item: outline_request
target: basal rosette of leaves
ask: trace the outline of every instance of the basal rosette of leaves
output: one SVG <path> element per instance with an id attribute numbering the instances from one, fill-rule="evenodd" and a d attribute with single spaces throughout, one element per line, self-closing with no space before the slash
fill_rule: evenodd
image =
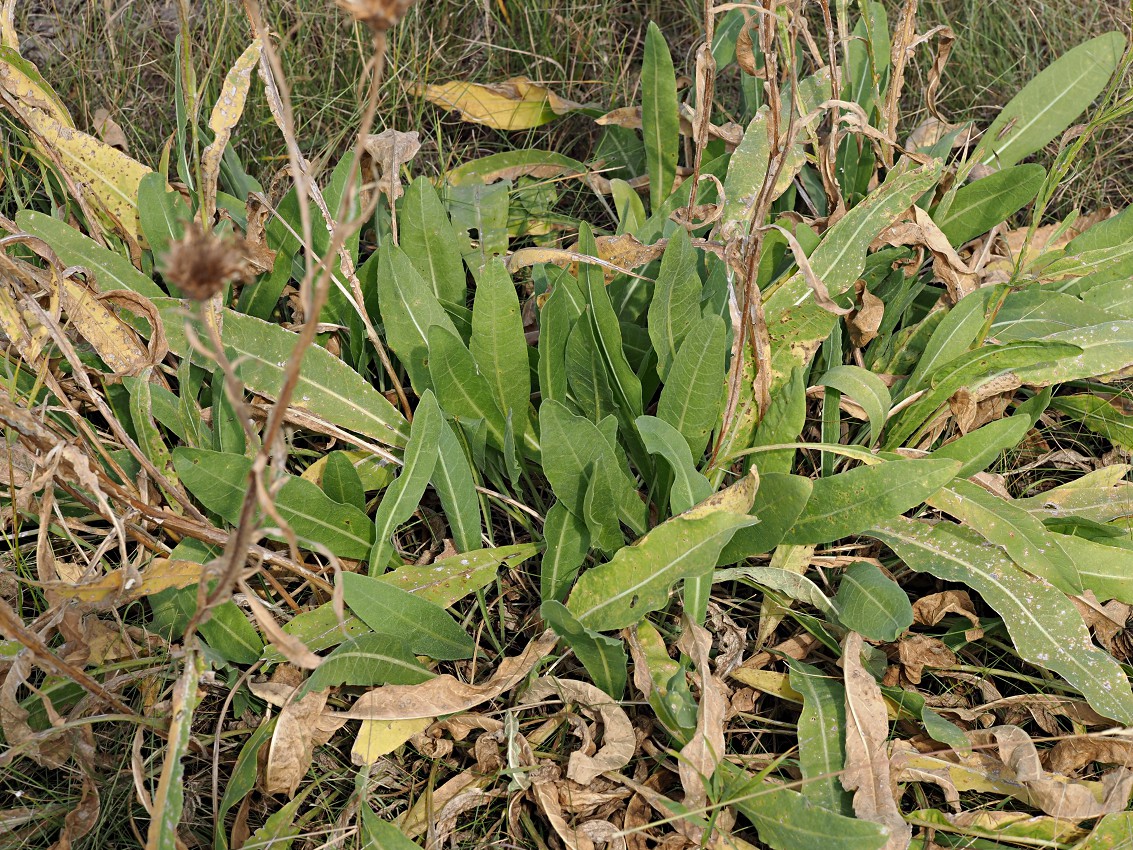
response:
<path id="1" fill-rule="evenodd" d="M 151 838 L 172 847 L 182 804 L 178 784 L 202 677 L 230 677 L 238 700 L 277 706 L 242 746 L 217 809 L 216 847 L 229 845 L 229 816 L 257 781 L 267 793 L 297 794 L 315 747 L 347 736 L 356 765 L 371 765 L 409 740 L 441 740 L 463 718 L 505 746 L 506 775 L 459 774 L 542 813 L 552 840 L 581 847 L 630 827 L 629 808 L 578 833 L 558 794 L 600 778 L 638 803 L 639 827 L 742 848 L 745 836 L 778 849 L 907 847 L 918 827 L 971 834 L 976 825 L 895 797 L 896 783 L 931 783 L 951 803 L 968 791 L 1011 797 L 1041 814 L 1027 828 L 989 818 L 978 837 L 1031 840 L 1067 820 L 1058 841 L 1092 840 L 1072 824 L 1124 810 L 1133 784 L 1121 767 L 1095 781 L 1049 773 L 1026 732 L 995 714 L 977 673 L 987 648 L 1020 661 L 1012 686 L 1083 729 L 1133 723 L 1133 699 L 1113 620 L 1133 602 L 1125 519 L 1133 514 L 1127 466 L 1111 466 L 1018 499 L 991 470 L 1054 412 L 1127 449 L 1117 382 L 1133 365 L 1133 220 L 1127 211 L 1048 224 L 1042 215 L 1089 133 L 1129 112 L 1124 35 L 1110 32 L 1066 53 L 1032 81 L 988 128 L 958 127 L 934 117 L 913 128 L 900 112 L 909 51 L 944 64 L 950 32 L 916 35 L 915 20 L 872 3 L 839 5 L 825 31 L 784 7 L 776 16 L 707 9 L 712 24 L 683 91 L 662 31 L 650 24 L 644 40 L 640 102 L 604 114 L 516 80 L 493 88 L 470 119 L 510 131 L 576 111 L 604 128 L 591 162 L 525 149 L 464 163 L 435 178 L 413 170 L 418 141 L 403 134 L 375 134 L 309 185 L 266 189 L 247 176 L 230 141 L 253 84 L 284 105 L 265 42 L 258 37 L 225 78 L 208 121 L 186 54 L 171 145 L 154 171 L 79 129 L 8 31 L 0 55 L 0 100 L 42 162 L 56 205 L 5 219 L 0 322 L 7 344 L 0 416 L 9 433 L 8 517 L 38 529 L 36 589 L 47 611 L 68 604 L 94 622 L 127 605 L 149 634 L 182 652 Z M 65 762 L 42 717 L 69 712 L 112 680 L 96 662 L 86 681 L 44 659 L 58 622 L 33 635 L 6 601 L 11 654 L 3 735 L 41 765 Z M 184 298 L 169 262 L 194 219 L 241 256 L 242 268 L 201 303 Z M 565 761 L 565 779 L 533 778 L 550 731 L 516 723 L 541 700 L 562 702 L 604 742 Z M 795 742 L 761 764 L 728 723 L 753 714 L 739 695 L 797 713 Z M 436 826 L 416 806 L 400 811 L 394 829 L 371 811 L 361 782 L 356 826 L 378 846 L 406 846 Z M 96 528 L 107 538 L 84 571 L 54 558 Z M 265 836 L 295 830 L 303 791 L 264 823 Z M 596 198 L 591 222 L 563 213 L 567 184 Z M 246 686 L 248 665 L 284 665 L 304 672 Z M 660 767 L 644 785 L 631 766 L 644 739 Z M 1051 172 L 1024 160 L 1058 138 L 1062 146 Z M 36 666 L 51 678 L 52 705 L 27 683 Z M 467 86 L 446 90 L 444 104 L 471 113 Z M 78 532 L 49 523 L 52 506 L 84 523 Z M 300 343 L 308 322 L 318 322 L 313 346 Z"/>

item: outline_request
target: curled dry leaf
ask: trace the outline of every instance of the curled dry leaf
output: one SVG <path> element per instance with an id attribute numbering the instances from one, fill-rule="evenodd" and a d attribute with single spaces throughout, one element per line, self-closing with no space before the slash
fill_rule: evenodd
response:
<path id="1" fill-rule="evenodd" d="M 970 642 L 978 640 L 983 634 L 979 618 L 974 612 L 974 606 L 967 591 L 959 590 L 948 590 L 919 598 L 913 604 L 914 622 L 921 625 L 934 626 L 940 623 L 948 614 L 956 614 L 969 620 L 972 624 L 972 628 L 965 631 L 965 639 Z"/>
<path id="2" fill-rule="evenodd" d="M 637 746 L 633 728 L 624 710 L 606 694 L 594 685 L 584 682 L 545 676 L 535 682 L 522 697 L 521 704 L 527 705 L 555 697 L 566 703 L 570 702 L 596 713 L 603 725 L 602 746 L 591 756 L 578 749 L 570 754 L 566 777 L 584 786 L 605 772 L 619 770 L 629 763 Z"/>
<path id="3" fill-rule="evenodd" d="M 364 145 L 365 152 L 378 173 L 377 189 L 388 197 L 392 204 L 404 193 L 398 176 L 401 167 L 412 160 L 421 148 L 418 131 L 402 132 L 389 129 L 381 133 L 367 136 Z"/>
<path id="4" fill-rule="evenodd" d="M 855 814 L 860 818 L 881 824 L 889 830 L 889 836 L 884 850 L 903 850 L 909 845 L 912 835 L 911 828 L 904 820 L 897 804 L 887 748 L 888 726 L 886 707 L 879 685 L 862 664 L 863 639 L 857 632 L 850 632 L 844 642 L 842 661 L 844 670 L 846 713 L 846 759 L 841 781 L 846 790 L 854 792 L 853 805 Z"/>
<path id="5" fill-rule="evenodd" d="M 909 681 L 914 684 L 919 684 L 925 667 L 933 668 L 950 667 L 957 663 L 956 655 L 939 639 L 915 633 L 902 638 L 898 645 L 899 660 Z"/>
<path id="6" fill-rule="evenodd" d="M 685 615 L 683 619 L 683 630 L 676 646 L 692 659 L 700 681 L 700 698 L 697 714 L 696 732 L 681 750 L 678 765 L 679 776 L 685 792 L 684 804 L 687 808 L 698 809 L 705 805 L 709 798 L 709 784 L 724 753 L 724 722 L 727 705 L 725 684 L 713 674 L 709 660 L 712 641 L 709 632 Z"/>
<path id="7" fill-rule="evenodd" d="M 373 689 L 358 699 L 348 712 L 334 714 L 340 719 L 403 720 L 425 717 L 429 718 L 461 712 L 492 699 L 516 686 L 539 661 L 548 655 L 558 641 L 557 634 L 549 630 L 530 643 L 520 655 L 504 659 L 492 677 L 481 685 L 472 685 L 462 682 L 449 675 L 443 675 L 417 685 L 386 685 Z"/>
<path id="8" fill-rule="evenodd" d="M 873 245 L 912 246 L 925 248 L 933 255 L 933 274 L 945 284 L 950 300 L 955 303 L 979 287 L 978 275 L 960 257 L 950 244 L 947 238 L 925 210 L 914 205 L 911 216 L 895 223 L 880 234 Z"/>
<path id="9" fill-rule="evenodd" d="M 1068 776 L 1073 776 L 1086 765 L 1095 762 L 1101 764 L 1116 765 L 1126 768 L 1133 768 L 1133 741 L 1127 738 L 1111 736 L 1078 736 L 1059 741 L 1055 746 L 1043 754 L 1043 762 L 1050 771 Z"/>
<path id="10" fill-rule="evenodd" d="M 877 337 L 884 315 L 884 303 L 881 299 L 869 292 L 863 280 L 859 280 L 854 286 L 859 298 L 859 305 L 846 321 L 850 333 L 852 344 L 860 349 Z"/>
<path id="11" fill-rule="evenodd" d="M 94 112 L 93 121 L 95 133 L 106 144 L 124 153 L 128 153 L 128 142 L 122 127 L 112 118 L 109 111 L 103 107 Z"/>
<path id="12" fill-rule="evenodd" d="M 269 794 L 283 793 L 291 798 L 310 766 L 318 728 L 317 721 L 325 706 L 330 689 L 309 693 L 285 706 L 280 713 L 269 745 L 261 782 L 264 793 Z"/>

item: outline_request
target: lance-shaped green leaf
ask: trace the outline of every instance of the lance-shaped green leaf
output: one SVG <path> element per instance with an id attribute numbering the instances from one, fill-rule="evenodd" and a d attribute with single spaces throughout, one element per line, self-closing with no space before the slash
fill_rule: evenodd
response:
<path id="1" fill-rule="evenodd" d="M 1125 545 L 1110 545 L 1073 535 L 1055 534 L 1061 548 L 1075 565 L 1083 587 L 1093 592 L 1100 602 L 1116 599 L 1127 604 L 1133 603 L 1133 575 L 1129 568 L 1130 560 L 1133 555 Z M 1123 537 L 1118 542 L 1125 542 Z"/>
<path id="2" fill-rule="evenodd" d="M 812 495 L 798 520 L 784 538 L 784 542 L 792 544 L 817 544 L 828 543 L 862 531 L 875 524 L 899 515 L 919 505 L 952 480 L 960 466 L 959 462 L 950 460 L 918 459 L 885 462 L 869 466 L 862 466 L 814 481 Z"/>
<path id="3" fill-rule="evenodd" d="M 771 148 L 768 124 L 768 109 L 759 109 L 751 120 L 738 147 L 732 153 L 724 183 L 724 206 L 718 227 L 724 242 L 734 237 L 746 235 L 754 207 L 768 175 Z"/>
<path id="4" fill-rule="evenodd" d="M 451 425 L 447 421 L 442 423 L 437 463 L 431 480 L 439 498 L 451 531 L 454 545 L 461 552 L 478 549 L 480 545 L 482 516 L 474 474 L 468 458 Z"/>
<path id="5" fill-rule="evenodd" d="M 480 373 L 487 379 L 497 403 L 505 418 L 511 415 L 516 422 L 526 423 L 530 392 L 530 371 L 519 302 L 510 276 L 500 259 L 489 260 L 478 278 L 474 300 L 470 349 Z"/>
<path id="6" fill-rule="evenodd" d="M 341 576 L 343 599 L 353 612 L 376 632 L 385 635 L 394 635 L 404 642 L 410 652 L 442 660 L 451 660 L 471 657 L 475 647 L 474 641 L 444 609 L 417 594 L 411 593 L 377 577 L 344 572 Z"/>
<path id="7" fill-rule="evenodd" d="M 932 506 L 958 519 L 992 543 L 1002 548 L 1017 565 L 1031 574 L 1043 578 L 1069 595 L 1082 593 L 1083 581 L 1075 564 L 1058 542 L 1062 536 L 1048 530 L 1039 519 L 1009 500 L 997 497 L 972 482 L 957 480 L 938 492 L 928 501 Z"/>
<path id="8" fill-rule="evenodd" d="M 293 617 L 283 627 L 284 632 L 295 637 L 314 653 L 338 645 L 346 641 L 372 631 L 365 623 L 349 612 L 345 612 L 341 620 L 334 608 L 334 604 L 329 601 L 313 609 L 301 612 Z M 260 657 L 268 664 L 284 663 L 287 659 L 279 649 L 273 645 L 269 644 L 262 648 Z"/>
<path id="9" fill-rule="evenodd" d="M 688 511 L 661 524 L 633 544 L 618 551 L 609 562 L 589 570 L 580 578 L 566 605 L 583 625 L 598 632 L 631 626 L 649 612 L 661 609 L 667 604 L 670 589 L 676 582 L 709 574 L 715 565 L 721 549 L 736 531 L 758 521 L 749 515 L 758 482 L 754 476 L 748 476 Z"/>
<path id="10" fill-rule="evenodd" d="M 436 324 L 456 335 L 455 327 L 439 301 L 430 284 L 424 280 L 402 250 L 388 240 L 382 244 L 377 273 L 377 287 L 381 314 L 388 342 L 409 374 L 414 389 L 420 394 L 429 388 L 428 349 L 429 329 Z"/>
<path id="11" fill-rule="evenodd" d="M 1076 516 L 1100 523 L 1106 523 L 1118 518 L 1133 516 L 1133 484 L 1123 480 L 1125 475 L 1130 471 L 1130 466 L 1114 464 L 1094 471 L 1036 496 L 1017 500 L 1016 504 L 1043 519 L 1051 519 L 1063 516 Z"/>
<path id="12" fill-rule="evenodd" d="M 1109 80 L 1127 44 L 1125 35 L 1111 31 L 1075 47 L 1048 66 L 1033 79 L 1007 104 L 984 134 L 971 159 L 976 162 L 1006 168 L 1039 150 L 1068 128 L 1102 91 Z"/>
<path id="13" fill-rule="evenodd" d="M 405 192 L 398 217 L 400 236 L 399 243 L 406 256 L 422 277 L 431 287 L 438 300 L 464 306 L 466 294 L 466 277 L 456 233 L 433 185 L 425 176 L 418 176 Z"/>
<path id="14" fill-rule="evenodd" d="M 666 377 L 681 343 L 694 323 L 700 318 L 700 300 L 702 285 L 697 270 L 697 257 L 689 236 L 685 228 L 678 228 L 665 248 L 648 311 L 648 331 L 657 359 L 657 371 L 663 381 Z"/>
<path id="15" fill-rule="evenodd" d="M 839 365 L 828 370 L 818 381 L 818 385 L 832 388 L 849 397 L 859 404 L 866 413 L 870 423 L 870 443 L 876 442 L 879 438 L 891 406 L 891 398 L 888 388 L 879 376 L 866 369 L 851 365 Z"/>
<path id="16" fill-rule="evenodd" d="M 168 744 L 159 782 L 153 797 L 152 815 L 146 847 L 156 850 L 175 850 L 178 843 L 176 839 L 184 805 L 184 758 L 188 753 L 193 715 L 198 705 L 197 686 L 205 667 L 204 659 L 199 650 L 191 649 L 185 653 L 185 667 L 173 690 L 170 722 L 168 732 Z"/>
<path id="17" fill-rule="evenodd" d="M 897 583 L 887 576 L 875 565 L 864 562 L 858 562 L 850 566 L 843 574 L 835 600 L 841 624 L 849 630 L 858 632 L 868 639 L 889 642 L 896 640 L 913 622 L 913 609 L 907 596 Z"/>
<path id="18" fill-rule="evenodd" d="M 1129 682 L 1116 658 L 1094 646 L 1079 612 L 1065 595 L 1044 580 L 1027 575 L 995 547 L 988 547 L 976 533 L 944 522 L 933 527 L 918 521 L 898 518 L 872 528 L 867 534 L 887 544 L 913 570 L 927 572 L 943 580 L 962 583 L 973 589 L 1001 616 L 1018 653 L 1028 663 L 1058 673 L 1087 699 L 1096 712 L 1124 724 L 1133 723 L 1133 697 Z"/>
<path id="19" fill-rule="evenodd" d="M 349 504 L 364 512 L 366 506 L 365 491 L 361 478 L 351 459 L 345 452 L 337 451 L 329 454 L 321 476 L 321 485 L 324 492 L 335 501 L 341 504 Z"/>
<path id="20" fill-rule="evenodd" d="M 514 568 L 537 553 L 539 548 L 533 542 L 473 550 L 438 560 L 429 565 L 421 566 L 413 564 L 400 567 L 377 578 L 442 607 L 447 608 L 466 596 L 488 585 L 495 579 L 498 568 L 502 565 Z"/>
<path id="21" fill-rule="evenodd" d="M 800 661 L 788 658 L 790 686 L 803 696 L 803 708 L 797 723 L 799 756 L 799 765 L 804 781 L 801 792 L 810 802 L 829 810 L 849 817 L 853 814 L 851 796 L 842 788 L 839 777 L 845 765 L 845 688 L 839 680 L 825 674 L 818 668 Z"/>
<path id="22" fill-rule="evenodd" d="M 958 246 L 987 232 L 996 225 L 1005 221 L 1033 200 L 1046 177 L 1045 169 L 1041 165 L 1031 163 L 1005 168 L 959 188 L 946 209 L 938 209 L 932 214 L 935 222 L 953 246 Z"/>
<path id="23" fill-rule="evenodd" d="M 307 348 L 302 360 L 299 377 L 291 401 L 292 407 L 307 411 L 334 424 L 392 446 L 404 446 L 409 431 L 405 419 L 378 390 L 348 365 L 320 345 Z M 240 382 L 250 391 L 271 398 L 277 398 L 284 383 L 287 362 L 298 340 L 298 335 L 274 324 L 230 310 L 222 311 L 221 334 L 229 361 L 233 363 Z M 180 357 L 203 363 L 204 356 L 190 349 L 185 332 L 186 313 L 185 302 L 160 297 L 153 300 L 161 315 L 170 350 Z M 207 339 L 207 332 L 197 327 L 198 338 Z M 216 364 L 208 363 L 210 371 Z"/>
<path id="24" fill-rule="evenodd" d="M 304 684 L 302 693 L 308 693 L 339 685 L 358 686 L 371 686 L 385 684 L 411 685 L 429 680 L 434 676 L 417 661 L 402 637 L 386 632 L 382 633 L 374 632 L 344 642 L 325 658 Z M 348 573 L 347 574 L 367 581 L 364 577 Z"/>
<path id="25" fill-rule="evenodd" d="M 944 364 L 954 360 L 970 350 L 980 332 L 986 319 L 986 308 L 990 298 L 999 294 L 999 289 L 992 287 L 985 287 L 962 299 L 946 313 L 932 332 L 915 367 L 902 388 L 898 398 L 905 398 L 925 386 Z M 921 327 L 929 323 L 927 318 Z"/>
<path id="26" fill-rule="evenodd" d="M 760 485 L 751 512 L 759 521 L 756 525 L 738 530 L 721 553 L 718 564 L 723 565 L 738 563 L 746 558 L 767 553 L 779 545 L 800 516 L 811 496 L 813 484 L 809 478 L 781 473 L 768 473 L 760 476 Z"/>
<path id="27" fill-rule="evenodd" d="M 391 538 L 397 527 L 411 518 L 418 506 L 437 463 L 444 418 L 431 391 L 425 391 L 419 402 L 410 430 L 410 436 L 404 454 L 402 470 L 397 478 L 386 490 L 375 514 L 374 527 L 374 545 L 369 557 L 370 575 L 382 574 L 394 550 Z"/>
<path id="28" fill-rule="evenodd" d="M 367 556 L 373 541 L 373 527 L 368 517 L 356 508 L 335 502 L 313 483 L 296 477 L 288 476 L 275 495 L 274 508 L 300 541 L 324 546 L 339 557 L 362 560 Z M 245 495 L 252 461 L 245 456 L 179 447 L 173 451 L 173 463 L 181 482 L 205 507 L 231 523 L 238 522 Z M 280 532 L 271 534 L 273 539 L 286 540 Z M 260 522 L 271 524 L 271 520 L 265 517 Z"/>
<path id="29" fill-rule="evenodd" d="M 567 385 L 566 356 L 568 339 L 571 333 L 572 323 L 579 315 L 570 301 L 568 293 L 561 287 L 556 285 L 539 313 L 538 370 L 539 387 L 542 401 L 553 400 L 562 403 L 566 401 Z"/>
<path id="30" fill-rule="evenodd" d="M 543 532 L 546 545 L 540 567 L 540 594 L 542 599 L 560 601 L 566 597 L 584 561 L 590 546 L 590 535 L 584 520 L 571 513 L 561 501 L 557 501 L 548 511 L 545 519 Z"/>
<path id="31" fill-rule="evenodd" d="M 506 421 L 494 399 L 488 381 L 478 370 L 472 355 L 456 333 L 434 324 L 428 331 L 428 368 L 434 393 L 446 414 L 458 421 L 472 422 L 478 420 L 483 421 L 493 445 L 501 451 L 505 444 Z"/>
<path id="32" fill-rule="evenodd" d="M 606 362 L 599 348 L 587 310 L 580 321 L 576 322 L 570 332 L 565 351 L 565 372 L 572 396 L 578 407 L 591 421 L 596 422 L 616 413 L 617 407 Z"/>
<path id="33" fill-rule="evenodd" d="M 278 717 L 265 718 L 248 737 L 241 749 L 224 790 L 218 812 L 218 823 L 225 824 L 227 813 L 255 787 L 258 772 L 257 768 L 259 751 L 272 737 Z M 216 828 L 214 832 L 214 850 L 228 850 L 229 846 L 226 828 Z"/>
<path id="34" fill-rule="evenodd" d="M 1042 386 L 1098 376 L 1105 376 L 1122 370 L 1133 364 L 1133 320 L 1119 320 L 1052 334 L 1037 340 L 1074 346 L 1081 349 L 1081 353 L 1060 358 L 1056 362 L 1042 363 L 1014 370 L 1015 375 L 1025 384 L 1032 386 Z"/>
<path id="35" fill-rule="evenodd" d="M 654 22 L 650 22 L 645 39 L 645 53 L 641 77 L 642 95 L 642 129 L 645 142 L 647 170 L 650 180 L 650 193 L 651 207 L 655 212 L 663 200 L 669 196 L 673 186 L 680 143 L 678 104 L 674 65 L 663 34 Z"/>
<path id="36" fill-rule="evenodd" d="M 776 592 L 796 601 L 810 605 L 832 620 L 837 620 L 839 612 L 836 603 L 827 597 L 815 583 L 800 573 L 777 567 L 743 566 L 735 568 L 716 570 L 713 576 L 714 583 L 739 580 L 749 582 Z"/>
<path id="37" fill-rule="evenodd" d="M 541 605 L 540 614 L 548 626 L 568 644 L 582 663 L 596 685 L 615 700 L 622 699 L 627 678 L 627 658 L 623 640 L 606 636 L 585 627 L 560 602 L 548 600 Z"/>
<path id="38" fill-rule="evenodd" d="M 888 842 L 888 830 L 880 824 L 843 815 L 814 804 L 804 795 L 763 778 L 751 778 L 739 767 L 724 761 L 718 769 L 724 780 L 724 798 L 755 826 L 760 840 L 773 850 L 802 850 L 806 848 L 823 848 L 827 850 L 881 850 Z"/>
<path id="39" fill-rule="evenodd" d="M 657 416 L 675 428 L 685 437 L 693 457 L 697 459 L 703 455 L 709 437 L 719 418 L 725 390 L 727 348 L 726 327 L 720 316 L 708 316 L 694 324 L 680 346 L 668 375 L 658 403 Z"/>
<path id="40" fill-rule="evenodd" d="M 656 417 L 643 416 L 637 418 L 636 425 L 648 452 L 663 456 L 673 474 L 673 482 L 670 492 L 670 510 L 673 515 L 682 513 L 712 494 L 712 485 L 696 468 L 689 447 L 682 434 L 670 424 Z"/>

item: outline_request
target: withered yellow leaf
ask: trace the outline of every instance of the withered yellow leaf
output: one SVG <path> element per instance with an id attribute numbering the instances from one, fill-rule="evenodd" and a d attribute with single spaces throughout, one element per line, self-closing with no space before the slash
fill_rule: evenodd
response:
<path id="1" fill-rule="evenodd" d="M 82 584 L 55 583 L 48 586 L 48 592 L 64 599 L 88 603 L 98 603 L 108 601 L 120 604 L 173 588 L 184 588 L 199 582 L 204 567 L 200 563 L 176 559 L 156 558 L 141 573 L 141 581 L 128 587 L 124 586 L 129 580 L 125 570 L 119 569 L 108 573 L 94 581 Z"/>
<path id="2" fill-rule="evenodd" d="M 0 87 L 14 110 L 30 108 L 37 108 L 49 114 L 62 125 L 74 128 L 74 121 L 58 96 L 32 63 L 22 58 L 14 48 L 4 44 L 0 49 Z"/>
<path id="3" fill-rule="evenodd" d="M 534 128 L 549 122 L 557 116 L 582 107 L 577 103 L 561 98 L 545 87 L 537 84 L 525 77 L 514 77 L 500 83 L 486 85 L 464 82 L 417 86 L 414 93 L 424 96 L 426 100 L 447 110 L 459 111 L 463 120 L 509 131 Z"/>
<path id="4" fill-rule="evenodd" d="M 63 309 L 72 325 L 91 345 L 107 365 L 117 374 L 134 375 L 149 365 L 149 351 L 132 328 L 128 325 L 87 287 L 70 278 L 59 278 L 53 269 L 52 278 L 58 292 Z"/>
<path id="5" fill-rule="evenodd" d="M 406 742 L 415 734 L 424 730 L 433 722 L 433 718 L 425 718 L 384 721 L 378 720 L 363 720 L 351 751 L 352 762 L 356 765 L 373 765 L 383 756 L 388 754 Z"/>
<path id="6" fill-rule="evenodd" d="M 262 52 L 262 41 L 258 37 L 245 50 L 228 72 L 210 117 L 209 126 L 214 134 L 214 140 L 204 151 L 201 159 L 202 181 L 202 206 L 205 220 L 210 221 L 214 213 L 221 160 L 234 128 L 242 116 L 251 84 L 251 74 L 258 63 Z"/>

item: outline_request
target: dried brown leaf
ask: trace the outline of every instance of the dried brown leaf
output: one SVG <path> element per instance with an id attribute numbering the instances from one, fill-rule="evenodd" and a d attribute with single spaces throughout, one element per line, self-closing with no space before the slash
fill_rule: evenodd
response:
<path id="1" fill-rule="evenodd" d="M 898 246 L 907 245 L 926 248 L 933 256 L 933 274 L 945 284 L 950 300 L 955 303 L 979 287 L 980 283 L 977 274 L 959 256 L 946 237 L 924 209 L 914 206 L 911 211 L 911 215 L 893 224 L 878 236 L 873 244 Z"/>
<path id="2" fill-rule="evenodd" d="M 912 633 L 901 639 L 898 645 L 899 660 L 909 681 L 914 684 L 919 684 L 925 667 L 933 668 L 950 667 L 957 663 L 956 655 L 939 639 L 920 634 Z"/>
<path id="3" fill-rule="evenodd" d="M 282 793 L 292 797 L 310 767 L 317 731 L 317 722 L 324 709 L 330 689 L 321 691 L 309 693 L 285 706 L 279 716 L 267 752 L 266 762 L 261 780 L 263 791 L 268 794 Z"/>
<path id="4" fill-rule="evenodd" d="M 860 280 L 854 285 L 859 297 L 859 307 L 846 319 L 853 345 L 859 348 L 863 347 L 876 338 L 884 316 L 884 302 L 879 298 L 868 291 L 864 281 Z"/>
<path id="5" fill-rule="evenodd" d="M 846 713 L 846 759 L 841 781 L 846 790 L 854 792 L 853 805 L 855 814 L 860 818 L 881 824 L 890 831 L 885 850 L 903 850 L 909 845 L 912 835 L 911 828 L 902 817 L 897 802 L 887 749 L 888 727 L 886 707 L 879 685 L 864 667 L 861 660 L 863 641 L 861 635 L 850 631 L 844 643 L 842 661 L 844 670 Z"/>
<path id="6" fill-rule="evenodd" d="M 969 642 L 978 640 L 983 634 L 979 619 L 974 610 L 974 606 L 967 591 L 957 590 L 948 590 L 919 598 L 913 604 L 914 622 L 921 625 L 934 626 L 940 623 L 948 614 L 956 614 L 969 620 L 972 624 L 972 629 L 966 630 L 965 637 Z"/>
<path id="7" fill-rule="evenodd" d="M 724 721 L 727 708 L 726 689 L 722 681 L 713 674 L 709 659 L 712 641 L 709 633 L 686 615 L 683 619 L 683 630 L 676 646 L 692 659 L 700 683 L 700 700 L 697 713 L 696 732 L 681 750 L 678 762 L 678 773 L 685 792 L 684 806 L 694 810 L 703 807 L 709 800 L 709 784 L 724 753 Z"/>

